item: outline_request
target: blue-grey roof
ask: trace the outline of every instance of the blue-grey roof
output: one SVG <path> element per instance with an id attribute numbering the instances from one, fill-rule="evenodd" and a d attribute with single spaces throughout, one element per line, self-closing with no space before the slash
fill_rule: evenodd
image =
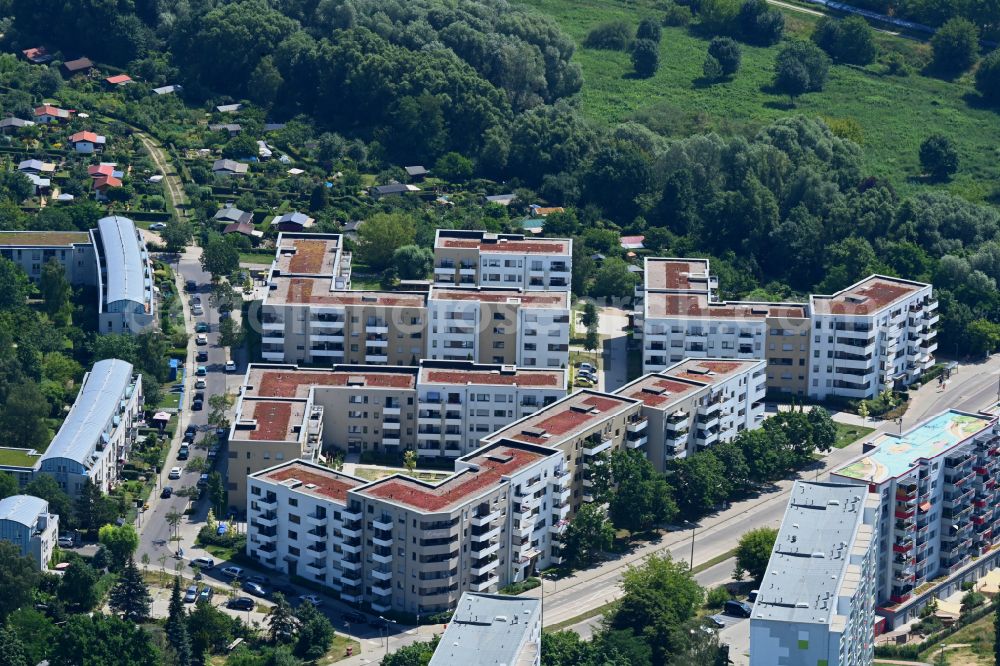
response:
<path id="1" fill-rule="evenodd" d="M 147 298 L 146 271 L 147 263 L 143 255 L 141 243 L 132 220 L 122 216 L 111 216 L 100 219 L 98 223 L 106 271 L 106 303 L 129 301 L 145 305 Z"/>
<path id="2" fill-rule="evenodd" d="M 131 382 L 134 368 L 129 362 L 116 359 L 105 359 L 94 364 L 71 409 L 61 427 L 40 460 L 42 466 L 48 459 L 63 458 L 73 460 L 84 466 L 94 452 L 98 441 L 119 407 L 120 399 Z"/>
<path id="3" fill-rule="evenodd" d="M 48 512 L 48 504 L 46 500 L 28 495 L 16 495 L 0 500 L 0 520 L 6 520 L 18 523 L 29 528 L 35 528 L 38 516 Z"/>
<path id="4" fill-rule="evenodd" d="M 473 663 L 480 664 L 515 666 L 523 662 L 519 659 L 523 654 L 538 654 L 538 644 L 529 644 L 533 628 L 540 618 L 541 601 L 536 598 L 525 598 L 502 595 L 479 594 L 466 592 L 462 596 L 428 666 L 468 666 Z M 522 663 L 535 663 L 532 659 Z"/>
<path id="5" fill-rule="evenodd" d="M 286 213 L 279 218 L 278 223 L 289 223 L 287 222 L 296 223 L 302 225 L 306 225 L 310 220 L 309 216 L 303 213 L 297 211 Z"/>

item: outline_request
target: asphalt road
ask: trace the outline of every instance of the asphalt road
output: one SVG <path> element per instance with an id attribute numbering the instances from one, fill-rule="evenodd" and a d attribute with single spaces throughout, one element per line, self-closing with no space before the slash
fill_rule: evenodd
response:
<path id="1" fill-rule="evenodd" d="M 180 257 L 179 268 L 181 286 L 187 279 L 197 282 L 197 292 L 185 295 L 185 302 L 195 293 L 201 297 L 205 315 L 191 318 L 189 306 L 185 305 L 185 316 L 189 317 L 186 328 L 192 336 L 186 367 L 185 390 L 181 400 L 183 408 L 176 417 L 176 429 L 166 461 L 164 470 L 160 471 L 155 499 L 151 501 L 151 507 L 141 518 L 140 527 L 141 537 L 137 557 L 148 554 L 151 562 L 157 562 L 164 553 L 172 557 L 178 548 L 176 542 L 170 542 L 171 529 L 165 517 L 172 511 L 183 512 L 189 500 L 175 494 L 169 499 L 159 499 L 160 490 L 167 484 L 175 490 L 196 486 L 201 472 L 188 470 L 185 462 L 176 459 L 182 434 L 189 423 L 207 427 L 208 398 L 213 395 L 224 394 L 226 387 L 226 376 L 224 368 L 227 359 L 225 349 L 218 345 L 218 313 L 209 305 L 210 275 L 202 270 L 196 249 L 190 248 Z M 199 347 L 194 344 L 194 324 L 197 320 L 209 323 L 208 345 Z M 208 510 L 207 499 L 194 500 L 195 514 L 182 520 L 203 520 Z M 195 370 L 198 365 L 206 365 L 206 389 L 195 389 Z M 199 411 L 190 411 L 192 397 L 196 391 L 203 391 L 205 395 L 204 408 Z M 177 480 L 168 480 L 168 472 L 172 466 L 182 467 L 182 477 Z M 207 456 L 207 449 L 192 447 L 189 461 Z M 195 363 L 197 350 L 208 350 L 208 363 Z M 225 465 L 225 453 L 221 450 L 218 457 L 220 465 Z M 192 545 L 182 543 L 181 547 Z M 200 434 L 195 441 L 200 441 Z"/>

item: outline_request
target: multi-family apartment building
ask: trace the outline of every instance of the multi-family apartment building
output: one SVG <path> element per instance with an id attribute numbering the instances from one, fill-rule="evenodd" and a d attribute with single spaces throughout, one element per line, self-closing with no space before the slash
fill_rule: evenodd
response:
<path id="1" fill-rule="evenodd" d="M 270 268 L 269 277 L 321 277 L 330 279 L 332 289 L 341 290 L 349 290 L 351 286 L 352 253 L 344 249 L 342 236 L 338 234 L 320 234 L 283 232 L 278 234 L 275 257 Z M 232 219 L 226 218 L 230 221 L 242 221 Z"/>
<path id="2" fill-rule="evenodd" d="M 396 611 L 426 616 L 454 608 L 463 591 L 492 592 L 554 563 L 552 535 L 564 528 L 558 516 L 564 512 L 568 475 L 559 450 L 501 439 L 456 460 L 454 474 L 435 484 L 398 474 L 369 483 L 310 463 L 295 461 L 253 474 L 249 479 L 248 556 L 280 570 L 292 572 L 336 589 L 344 601 L 369 603 L 375 612 Z"/>
<path id="3" fill-rule="evenodd" d="M 438 361 L 426 360 L 421 362 L 417 381 L 418 421 L 416 451 L 420 457 L 458 457 L 478 448 L 483 437 L 564 397 L 567 392 L 567 371 L 559 369 L 521 368 L 511 365 L 478 364 L 467 361 Z"/>
<path id="4" fill-rule="evenodd" d="M 645 440 L 644 451 L 656 470 L 663 471 L 669 460 L 684 457 L 722 442 L 731 441 L 740 431 L 757 428 L 764 419 L 764 397 L 766 393 L 766 364 L 764 360 L 691 359 L 673 365 L 660 372 L 645 375 L 617 390 L 615 394 L 639 400 L 643 403 L 642 414 L 646 419 Z"/>
<path id="5" fill-rule="evenodd" d="M 593 469 L 598 455 L 626 447 L 636 449 L 647 446 L 647 418 L 642 414 L 643 401 L 625 396 L 582 389 L 482 439 L 484 444 L 504 440 L 515 441 L 558 449 L 561 453 L 571 480 L 568 489 L 571 508 L 574 512 L 582 503 L 593 499 Z"/>
<path id="6" fill-rule="evenodd" d="M 141 375 L 135 373 L 132 364 L 116 359 L 97 361 L 85 376 L 79 394 L 56 435 L 35 465 L 33 474 L 47 474 L 54 477 L 61 489 L 72 497 L 77 496 L 87 479 L 106 493 L 116 485 L 129 452 L 137 437 L 138 423 L 141 418 L 143 405 Z"/>
<path id="7" fill-rule="evenodd" d="M 789 666 L 821 664 L 828 666 L 871 666 L 874 655 L 877 547 L 881 519 L 878 496 L 857 485 L 795 481 L 788 504 L 750 619 L 750 666 Z"/>
<path id="8" fill-rule="evenodd" d="M 0 231 L 0 256 L 10 260 L 17 264 L 34 283 L 40 280 L 43 266 L 51 260 L 56 260 L 63 267 L 67 280 L 74 285 L 87 285 L 92 286 L 97 284 L 97 270 L 96 255 L 88 233 L 77 231 Z"/>
<path id="9" fill-rule="evenodd" d="M 428 666 L 468 666 L 471 655 L 475 655 L 478 662 L 484 664 L 507 664 L 511 666 L 539 666 L 541 662 L 542 603 L 540 599 L 466 592 L 462 596 L 432 656 Z"/>
<path id="10" fill-rule="evenodd" d="M 156 306 L 150 258 L 141 234 L 131 219 L 119 215 L 99 219 L 97 228 L 84 232 L 0 232 L 0 255 L 17 263 L 33 281 L 40 279 L 42 267 L 53 258 L 63 267 L 68 281 L 75 286 L 96 286 L 98 293 L 99 333 L 137 333 L 150 330 L 155 324 Z"/>
<path id="11" fill-rule="evenodd" d="M 22 556 L 30 557 L 40 569 L 47 570 L 52 557 L 53 551 L 57 544 L 59 516 L 49 512 L 49 506 L 47 500 L 27 495 L 15 495 L 0 500 L 0 541 L 6 541 L 18 547 Z"/>
<path id="12" fill-rule="evenodd" d="M 323 453 L 391 453 L 414 448 L 421 457 L 455 458 L 476 449 L 484 433 L 477 425 L 482 422 L 498 428 L 564 396 L 568 387 L 565 370 L 529 369 L 464 362 L 422 361 L 419 366 L 359 366 L 339 364 L 329 369 L 305 368 L 290 365 L 250 364 L 245 376 L 229 439 L 229 486 L 231 506 L 239 510 L 245 508 L 246 476 L 278 463 L 295 459 L 315 460 Z M 490 415 L 479 419 L 478 414 L 487 408 Z"/>
<path id="13" fill-rule="evenodd" d="M 959 589 L 961 583 L 978 579 L 997 564 L 1000 529 L 997 523 L 997 473 L 1000 466 L 1000 431 L 996 417 L 950 410 L 940 413 L 900 434 L 882 433 L 864 443 L 865 455 L 831 473 L 831 480 L 865 486 L 879 498 L 882 518 L 876 537 L 879 546 L 875 585 L 879 612 L 889 629 L 913 619 L 932 596 L 946 596 Z"/>
<path id="14" fill-rule="evenodd" d="M 571 286 L 572 262 L 572 239 L 526 237 L 522 234 L 497 234 L 484 231 L 438 229 L 435 237 L 434 250 L 435 282 L 441 285 L 474 286 L 524 289 L 529 290 L 569 290 Z"/>
<path id="15" fill-rule="evenodd" d="M 569 364 L 570 295 L 568 291 L 525 291 L 521 289 L 483 288 L 447 288 L 435 287 L 430 290 L 428 301 L 427 359 L 470 360 L 486 363 L 497 363 L 531 367 L 564 368 Z"/>
<path id="16" fill-rule="evenodd" d="M 831 296 L 812 295 L 807 303 L 764 303 L 719 301 L 716 297 L 717 282 L 710 275 L 707 259 L 648 258 L 645 264 L 643 288 L 637 290 L 636 327 L 641 333 L 644 372 L 653 372 L 686 358 L 766 359 L 769 391 L 818 398 L 870 398 L 887 389 L 908 385 L 934 363 L 936 308 L 930 285 L 875 274 Z"/>

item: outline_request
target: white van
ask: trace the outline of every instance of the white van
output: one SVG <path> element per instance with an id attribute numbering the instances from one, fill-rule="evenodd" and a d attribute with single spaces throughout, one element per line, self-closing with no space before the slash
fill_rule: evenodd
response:
<path id="1" fill-rule="evenodd" d="M 236 369 L 236 365 L 234 361 L 230 359 L 226 362 L 225 367 L 225 371 L 228 372 L 234 372 Z"/>

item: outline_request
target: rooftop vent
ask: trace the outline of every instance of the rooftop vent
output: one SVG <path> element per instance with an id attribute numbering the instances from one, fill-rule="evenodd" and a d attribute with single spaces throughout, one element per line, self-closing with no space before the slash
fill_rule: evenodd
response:
<path id="1" fill-rule="evenodd" d="M 350 375 L 347 380 L 347 386 L 364 386 L 366 382 L 365 377 L 360 375 Z"/>

